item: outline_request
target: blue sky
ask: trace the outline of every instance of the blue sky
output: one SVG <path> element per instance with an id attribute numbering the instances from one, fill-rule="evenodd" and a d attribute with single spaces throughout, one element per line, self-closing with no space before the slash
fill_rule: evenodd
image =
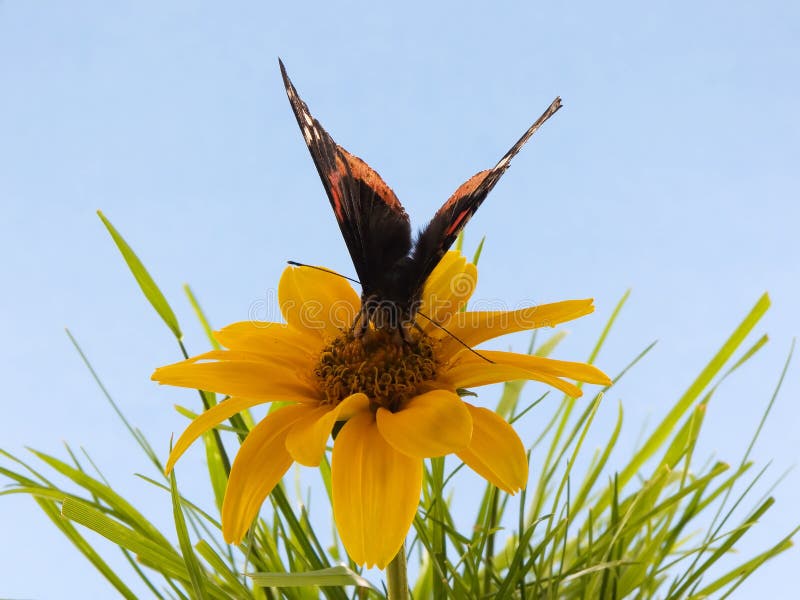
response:
<path id="1" fill-rule="evenodd" d="M 156 522 L 169 524 L 170 502 L 131 474 L 146 468 L 76 356 L 62 328 L 70 328 L 129 417 L 166 451 L 170 435 L 185 424 L 171 405 L 196 402 L 191 393 L 157 387 L 148 380 L 153 368 L 179 358 L 170 334 L 144 302 L 93 211 L 101 208 L 139 253 L 179 314 L 191 352 L 205 347 L 180 286 L 189 281 L 215 325 L 246 319 L 252 306 L 269 297 L 287 258 L 352 272 L 349 258 L 285 97 L 276 63 L 279 55 L 314 113 L 341 144 L 370 163 L 391 185 L 419 227 L 470 174 L 494 164 L 557 94 L 566 105 L 522 152 L 467 229 L 467 248 L 486 234 L 477 298 L 512 305 L 594 296 L 598 313 L 573 325 L 557 356 L 583 359 L 619 297 L 630 287 L 633 294 L 598 364 L 613 374 L 655 338 L 658 347 L 606 400 L 609 415 L 621 400 L 627 414 L 624 446 L 633 449 L 643 428 L 665 412 L 765 289 L 774 305 L 758 329 L 772 340 L 744 371 L 728 381 L 710 406 L 701 451 L 723 460 L 737 461 L 771 393 L 794 336 L 800 332 L 798 258 L 800 115 L 798 111 L 800 8 L 793 2 L 547 3 L 403 3 L 402 8 L 355 2 L 279 6 L 260 2 L 83 2 L 68 3 L 0 3 L 0 278 L 5 292 L 0 297 L 0 374 L 5 388 L 0 447 L 19 453 L 26 446 L 62 454 L 62 441 L 85 447 L 120 490 L 136 497 Z M 0 497 L 0 598 L 55 598 L 70 590 L 101 598 L 111 589 L 61 537 L 27 497 Z M 754 456 L 759 468 L 771 460 L 771 482 L 800 458 L 797 358 Z M 792 471 L 775 492 L 778 503 L 742 548 L 764 549 L 800 520 L 800 478 Z M 799 555 L 795 549 L 766 567 L 742 588 L 741 596 L 788 597 Z M 200 453 L 185 458 L 184 479 L 199 471 Z M 593 444 L 606 439 L 602 419 Z M 510 340 L 523 350 L 525 337 Z M 485 390 L 488 405 L 497 391 Z"/>

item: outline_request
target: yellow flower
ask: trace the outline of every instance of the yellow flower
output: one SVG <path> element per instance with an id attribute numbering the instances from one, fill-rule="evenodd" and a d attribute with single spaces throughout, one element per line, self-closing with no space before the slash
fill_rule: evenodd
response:
<path id="1" fill-rule="evenodd" d="M 345 421 L 334 441 L 332 457 L 332 494 L 334 518 L 346 551 L 357 564 L 385 568 L 401 547 L 416 514 L 422 485 L 423 459 L 454 453 L 481 476 L 504 491 L 514 493 L 527 485 L 528 471 L 525 447 L 511 426 L 493 411 L 464 402 L 455 390 L 518 379 L 539 380 L 577 398 L 582 392 L 563 378 L 608 385 L 611 380 L 594 366 L 507 352 L 480 350 L 479 355 L 468 348 L 507 333 L 562 323 L 593 312 L 592 299 L 560 302 L 508 312 L 471 312 L 462 310 L 474 289 L 478 270 L 455 251 L 447 254 L 426 282 L 420 312 L 445 327 L 449 334 L 423 318 L 407 342 L 390 333 L 371 329 L 357 340 L 349 328 L 360 308 L 359 296 L 345 280 L 333 274 L 308 268 L 287 268 L 280 279 L 278 296 L 285 323 L 243 322 L 230 325 L 216 333 L 216 338 L 227 350 L 212 351 L 156 370 L 152 378 L 160 383 L 218 392 L 231 396 L 196 418 L 178 439 L 167 462 L 167 472 L 196 438 L 238 412 L 259 404 L 278 401 L 290 403 L 270 413 L 253 428 L 243 442 L 232 467 L 222 509 L 223 536 L 230 543 L 240 543 L 269 493 L 294 462 L 318 467 L 335 423 Z"/>

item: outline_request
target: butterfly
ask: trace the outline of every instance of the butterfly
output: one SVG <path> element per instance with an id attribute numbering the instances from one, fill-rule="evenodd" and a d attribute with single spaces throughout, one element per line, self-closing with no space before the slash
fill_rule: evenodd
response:
<path id="1" fill-rule="evenodd" d="M 377 329 L 399 333 L 403 339 L 408 340 L 408 329 L 413 326 L 420 306 L 424 284 L 482 202 L 508 168 L 511 160 L 536 131 L 562 106 L 560 98 L 556 98 L 544 112 L 493 168 L 476 173 L 457 189 L 413 240 L 409 217 L 394 192 L 369 165 L 337 144 L 310 112 L 289 78 L 283 62 L 278 60 L 290 104 L 321 179 L 362 287 L 361 308 L 352 325 L 356 338 L 363 336 L 371 324 Z"/>

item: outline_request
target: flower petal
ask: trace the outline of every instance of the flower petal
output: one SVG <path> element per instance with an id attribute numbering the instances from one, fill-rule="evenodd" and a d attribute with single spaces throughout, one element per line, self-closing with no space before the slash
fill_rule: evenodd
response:
<path id="1" fill-rule="evenodd" d="M 359 393 L 347 397 L 334 407 L 322 405 L 314 409 L 292 426 L 286 438 L 286 447 L 295 461 L 306 466 L 318 466 L 325 451 L 327 441 L 335 422 L 343 418 L 348 418 L 355 414 L 369 409 L 369 398 L 364 394 Z"/>
<path id="2" fill-rule="evenodd" d="M 285 446 L 285 438 L 290 427 L 312 409 L 301 405 L 294 405 L 281 408 L 269 414 L 253 428 L 240 447 L 231 470 L 222 508 L 222 528 L 224 540 L 229 543 L 240 543 L 259 511 L 261 505 L 271 491 L 280 481 L 293 462 Z"/>
<path id="3" fill-rule="evenodd" d="M 260 399 L 229 398 L 222 401 L 196 417 L 183 432 L 173 447 L 166 464 L 165 473 L 169 473 L 177 461 L 196 439 L 206 432 L 237 413 L 264 402 L 264 400 Z"/>
<path id="4" fill-rule="evenodd" d="M 611 385 L 612 381 L 609 377 L 595 366 L 585 363 L 565 361 L 558 360 L 526 354 L 496 351 L 486 351 L 482 350 L 481 355 L 499 364 L 517 367 L 533 372 L 560 377 L 565 377 L 582 382 L 605 385 Z M 473 362 L 481 358 L 474 356 L 466 357 L 466 362 Z"/>
<path id="5" fill-rule="evenodd" d="M 297 330 L 309 332 L 323 338 L 337 335 L 352 324 L 360 308 L 360 301 L 357 294 L 346 280 L 333 273 L 307 267 L 288 267 L 283 273 L 279 282 L 278 293 L 281 312 L 289 325 Z"/>
<path id="6" fill-rule="evenodd" d="M 228 351 L 212 351 L 177 363 L 156 369 L 150 378 L 158 383 L 216 392 L 233 396 L 240 396 L 270 400 L 280 399 L 301 401 L 305 399 L 318 397 L 319 392 L 302 373 L 302 367 L 309 363 L 297 365 L 293 368 L 279 362 L 274 362 L 264 357 Z M 215 362 L 199 362 L 205 360 L 215 360 Z"/>
<path id="7" fill-rule="evenodd" d="M 446 322 L 455 313 L 462 310 L 473 293 L 477 283 L 477 269 L 474 264 L 468 263 L 465 257 L 456 251 L 446 253 L 426 282 L 423 292 L 420 311 L 428 317 L 438 323 Z M 431 333 L 440 330 L 427 320 L 423 318 L 422 327 L 426 332 Z"/>
<path id="8" fill-rule="evenodd" d="M 376 419 L 378 429 L 385 440 L 397 450 L 409 456 L 420 458 L 443 456 L 465 448 L 469 443 L 472 433 L 472 423 L 470 415 L 463 402 L 457 394 L 444 390 L 434 390 L 413 398 L 402 409 L 394 413 L 381 407 L 377 412 Z"/>
<path id="9" fill-rule="evenodd" d="M 457 453 L 459 458 L 480 475 L 499 488 L 509 493 L 513 494 L 526 486 L 528 477 L 528 463 L 525 449 L 520 439 L 514 430 L 502 417 L 490 410 L 464 403 L 472 416 L 473 422 L 473 432 L 470 444 L 467 448 Z"/>
<path id="10" fill-rule="evenodd" d="M 513 311 L 469 311 L 456 313 L 443 326 L 456 337 L 471 347 L 493 338 L 519 331 L 545 327 L 552 327 L 594 312 L 593 299 L 565 301 L 528 307 Z M 447 347 L 440 350 L 447 355 L 463 349 L 464 345 L 450 337 L 443 340 Z"/>
<path id="11" fill-rule="evenodd" d="M 379 432 L 372 413 L 358 413 L 346 423 L 335 440 L 332 458 L 332 493 L 334 517 L 344 546 L 355 563 L 369 567 L 375 565 L 382 569 L 392 560 L 402 545 L 411 526 L 418 507 L 422 481 L 422 460 L 410 457 L 397 451 L 387 443 Z"/>
<path id="12" fill-rule="evenodd" d="M 310 357 L 319 351 L 321 347 L 321 339 L 316 335 L 310 335 L 306 332 L 294 329 L 283 323 L 277 323 L 250 321 L 245 321 L 231 324 L 214 333 L 215 339 L 224 346 L 232 350 L 244 351 L 272 357 L 281 357 L 294 361 L 308 361 Z"/>
<path id="13" fill-rule="evenodd" d="M 533 380 L 546 383 L 572 397 L 577 398 L 582 396 L 582 391 L 576 386 L 551 375 L 529 371 L 518 367 L 504 364 L 493 364 L 476 357 L 476 362 L 467 359 L 459 360 L 457 364 L 451 366 L 439 376 L 440 381 L 447 382 L 453 389 L 475 387 L 508 381 L 519 380 Z"/>

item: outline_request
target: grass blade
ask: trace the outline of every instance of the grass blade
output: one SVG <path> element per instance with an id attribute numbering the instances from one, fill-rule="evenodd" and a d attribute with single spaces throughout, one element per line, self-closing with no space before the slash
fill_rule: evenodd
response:
<path id="1" fill-rule="evenodd" d="M 259 572 L 246 574 L 255 584 L 264 587 L 293 587 L 316 586 L 356 586 L 378 592 L 371 583 L 347 567 L 341 565 L 324 569 L 299 573 L 271 573 Z"/>
<path id="2" fill-rule="evenodd" d="M 745 318 L 662 421 L 618 477 L 623 485 L 634 476 L 649 458 L 663 446 L 669 434 L 675 426 L 680 418 L 699 396 L 712 380 L 722 369 L 731 356 L 741 344 L 769 308 L 770 302 L 768 295 L 764 293 Z"/>
<path id="3" fill-rule="evenodd" d="M 112 237 L 130 270 L 147 299 L 177 339 L 181 340 L 182 334 L 176 317 L 164 296 L 149 273 L 135 253 L 107 218 L 98 209 L 97 214 Z"/>
<path id="4" fill-rule="evenodd" d="M 186 568 L 189 574 L 193 592 L 195 597 L 201 600 L 208 600 L 208 595 L 205 588 L 204 581 L 205 577 L 195 555 L 188 532 L 182 509 L 176 481 L 176 476 L 174 470 L 170 473 L 170 488 L 173 510 L 173 515 L 180 548 Z"/>

